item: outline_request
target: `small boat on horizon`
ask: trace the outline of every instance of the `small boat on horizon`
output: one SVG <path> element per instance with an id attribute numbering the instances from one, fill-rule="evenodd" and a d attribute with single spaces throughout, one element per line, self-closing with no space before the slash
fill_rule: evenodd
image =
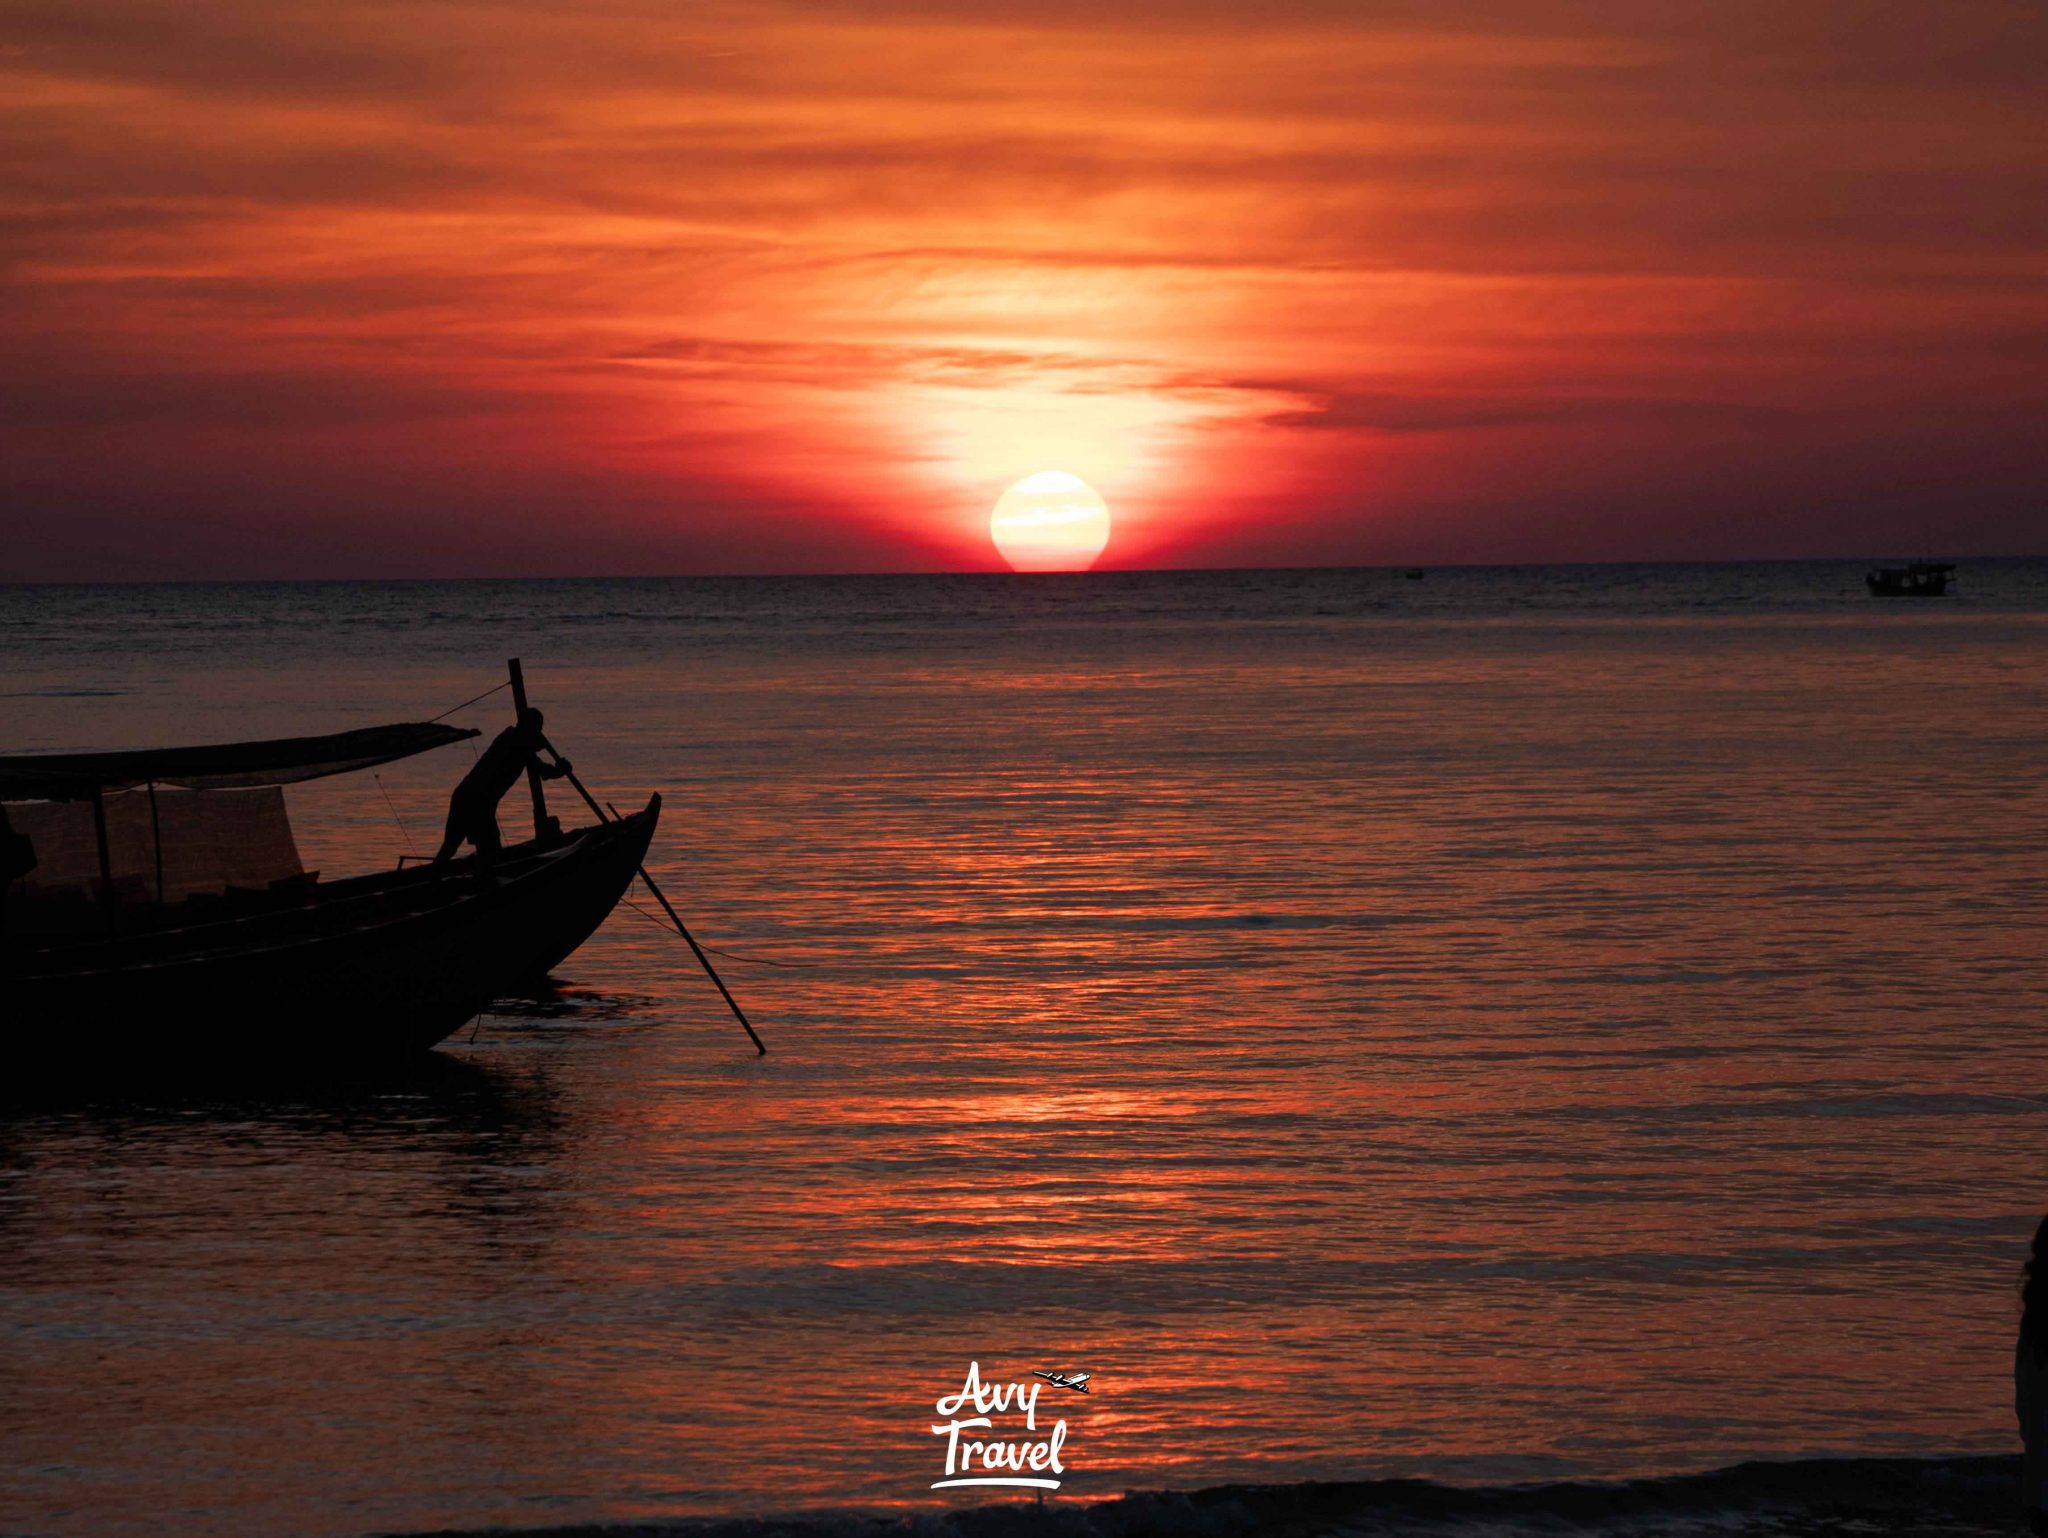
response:
<path id="1" fill-rule="evenodd" d="M 536 984 L 596 932 L 639 872 L 662 807 L 657 794 L 640 811 L 564 831 L 535 795 L 535 837 L 502 850 L 485 870 L 474 855 L 329 881 L 301 868 L 279 786 L 376 767 L 479 735 L 474 729 L 405 722 L 326 736 L 194 747 L 0 758 L 0 800 L 33 871 L 7 882 L 0 903 L 0 994 L 7 1002 L 6 1052 L 17 1077 L 25 1067 L 376 1059 L 425 1052 L 506 996 Z"/>
<path id="2" fill-rule="evenodd" d="M 1868 571 L 1865 578 L 1867 589 L 1872 596 L 1889 597 L 1939 597 L 1945 595 L 1956 570 L 1955 564 L 1920 561 L 1901 567 L 1885 567 Z"/>

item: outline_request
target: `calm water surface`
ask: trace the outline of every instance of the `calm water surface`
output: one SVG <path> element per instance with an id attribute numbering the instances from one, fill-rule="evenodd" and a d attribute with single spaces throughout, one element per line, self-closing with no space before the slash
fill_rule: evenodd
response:
<path id="1" fill-rule="evenodd" d="M 2048 1194 L 2048 566 L 1978 563 L 1953 602 L 1877 605 L 1848 566 L 1209 574 L 1118 577 L 0 589 L 0 735 L 13 750 L 257 738 L 432 716 L 497 681 L 514 653 L 583 778 L 624 807 L 660 789 L 667 807 L 650 865 L 708 944 L 791 965 L 721 964 L 774 1050 L 758 1061 L 679 941 L 627 908 L 561 970 L 557 995 L 506 1007 L 414 1071 L 367 1083 L 38 1097 L 15 1085 L 0 1132 L 0 1529 L 67 1534 L 371 1531 L 944 1503 L 931 1404 L 977 1359 L 992 1377 L 1085 1366 L 1103 1391 L 1066 1398 L 1068 1499 L 1148 1487 L 1416 1473 L 1459 1482 L 1704 1470 L 1750 1456 L 2008 1451 L 2013 1268 Z M 288 791 L 307 865 L 337 875 L 433 846 L 447 788 L 472 759 L 461 745 L 381 772 Z M 457 718 L 494 730 L 502 694 Z"/>

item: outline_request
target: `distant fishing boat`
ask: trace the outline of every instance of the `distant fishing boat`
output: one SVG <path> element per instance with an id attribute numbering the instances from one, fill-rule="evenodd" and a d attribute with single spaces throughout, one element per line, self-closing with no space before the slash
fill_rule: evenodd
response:
<path id="1" fill-rule="evenodd" d="M 0 996 L 6 1003 L 5 1049 L 13 1072 L 27 1063 L 376 1058 L 423 1051 L 566 959 L 605 921 L 640 868 L 661 810 L 658 794 L 637 812 L 564 832 L 535 795 L 535 837 L 504 849 L 485 874 L 473 856 L 330 881 L 302 870 L 279 786 L 381 766 L 479 734 L 447 725 L 405 723 L 308 738 L 139 751 L 0 757 L 0 799 L 17 836 L 27 835 L 37 866 L 0 898 Z"/>
<path id="2" fill-rule="evenodd" d="M 1956 570 L 1955 565 L 1947 563 L 1914 562 L 1904 567 L 1890 567 L 1871 570 L 1866 573 L 1866 585 L 1871 595 L 1883 597 L 1935 597 L 1944 596 Z"/>
<path id="3" fill-rule="evenodd" d="M 1404 570 L 1404 575 L 1407 580 L 1422 580 L 1426 574 L 1425 569 L 1418 567 L 1411 567 Z"/>

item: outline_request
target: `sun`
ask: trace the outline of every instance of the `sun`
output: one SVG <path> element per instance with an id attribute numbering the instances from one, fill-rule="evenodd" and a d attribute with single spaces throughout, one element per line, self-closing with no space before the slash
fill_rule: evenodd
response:
<path id="1" fill-rule="evenodd" d="M 990 534 L 998 551 L 1013 570 L 1022 572 L 1087 570 L 1100 555 L 1109 541 L 1110 517 L 1104 500 L 1079 477 L 1060 471 L 1047 470 L 1023 478 L 1006 490 L 997 501 L 990 518 Z"/>

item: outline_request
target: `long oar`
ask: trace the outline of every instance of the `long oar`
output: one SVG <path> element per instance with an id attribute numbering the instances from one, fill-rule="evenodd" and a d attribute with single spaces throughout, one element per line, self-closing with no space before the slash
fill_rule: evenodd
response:
<path id="1" fill-rule="evenodd" d="M 761 1055 L 767 1055 L 767 1049 L 717 972 L 703 949 L 694 938 L 644 866 L 640 865 L 637 870 L 641 880 L 671 920 L 679 934 L 684 938 Z M 573 772 L 565 770 L 565 775 L 600 822 L 608 821 L 605 811 Z M 548 751 L 556 757 L 559 766 L 560 754 L 548 743 Z"/>

